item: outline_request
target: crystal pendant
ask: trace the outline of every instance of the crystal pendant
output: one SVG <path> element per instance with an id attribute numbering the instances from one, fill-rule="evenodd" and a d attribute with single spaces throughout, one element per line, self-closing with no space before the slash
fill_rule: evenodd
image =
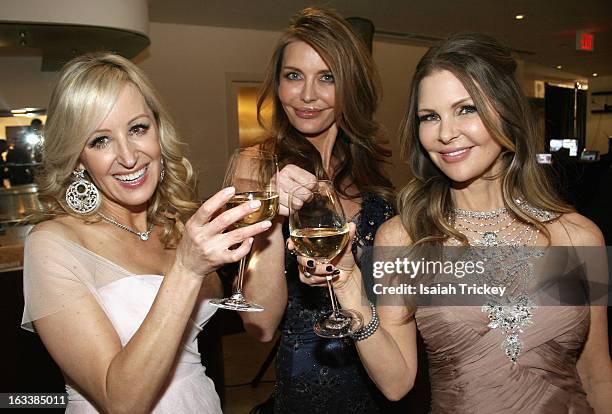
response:
<path id="1" fill-rule="evenodd" d="M 141 232 L 143 233 L 139 233 L 140 239 L 143 241 L 147 241 L 149 238 L 149 232 Z"/>
<path id="2" fill-rule="evenodd" d="M 485 232 L 483 235 L 483 244 L 486 246 L 496 246 L 497 244 L 497 235 L 493 232 Z"/>

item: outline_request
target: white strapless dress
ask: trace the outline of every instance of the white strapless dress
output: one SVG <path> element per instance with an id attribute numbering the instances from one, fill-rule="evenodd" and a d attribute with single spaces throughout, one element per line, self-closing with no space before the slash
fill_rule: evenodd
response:
<path id="1" fill-rule="evenodd" d="M 194 314 L 196 318 L 190 324 L 184 338 L 183 348 L 177 358 L 174 369 L 169 376 L 167 384 L 152 411 L 156 414 L 185 413 L 222 413 L 221 406 L 212 381 L 205 373 L 205 368 L 201 365 L 196 338 L 204 324 L 212 317 L 216 308 L 204 300 Z M 100 301 L 119 336 L 124 347 L 142 323 L 150 308 L 164 277 L 153 275 L 140 275 L 123 278 L 99 289 Z M 66 414 L 97 413 L 94 407 L 70 385 L 66 385 L 69 401 Z"/>
<path id="2" fill-rule="evenodd" d="M 32 321 L 59 310 L 84 294 L 92 294 L 113 325 L 120 339 L 122 346 L 126 345 L 141 325 L 149 311 L 161 285 L 163 277 L 158 275 L 136 275 L 79 245 L 46 231 L 39 231 L 29 235 L 26 241 L 26 262 L 24 268 L 24 292 L 26 301 L 22 325 L 23 329 L 33 330 Z M 197 303 L 185 331 L 182 344 L 166 383 L 151 411 L 156 414 L 222 413 L 220 402 L 211 379 L 207 377 L 198 352 L 196 337 L 217 309 L 206 300 Z M 68 402 L 66 414 L 89 414 L 99 412 L 72 384 L 67 384 Z M 43 285 L 45 292 L 39 296 Z M 148 380 L 143 376 L 142 381 Z"/>

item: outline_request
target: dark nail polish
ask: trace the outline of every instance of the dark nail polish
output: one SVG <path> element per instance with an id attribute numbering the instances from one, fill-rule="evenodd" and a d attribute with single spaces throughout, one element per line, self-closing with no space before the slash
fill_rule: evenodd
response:
<path id="1" fill-rule="evenodd" d="M 315 267 L 315 263 L 314 260 L 308 260 L 306 264 L 306 266 L 310 268 L 314 268 Z"/>
<path id="2" fill-rule="evenodd" d="M 328 265 L 326 268 L 327 273 L 328 272 L 332 272 L 333 271 L 333 267 L 332 265 Z"/>
<path id="3" fill-rule="evenodd" d="M 340 270 L 338 269 L 335 270 L 331 273 L 335 276 L 340 274 Z"/>

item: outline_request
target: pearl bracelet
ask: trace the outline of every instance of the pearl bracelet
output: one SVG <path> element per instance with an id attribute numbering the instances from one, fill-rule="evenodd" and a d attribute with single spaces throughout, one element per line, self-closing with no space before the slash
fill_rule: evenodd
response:
<path id="1" fill-rule="evenodd" d="M 355 341 L 361 341 L 366 339 L 375 333 L 378 328 L 380 323 L 377 314 L 376 307 L 370 301 L 369 304 L 372 314 L 372 318 L 368 324 L 359 330 L 353 333 L 350 337 Z"/>

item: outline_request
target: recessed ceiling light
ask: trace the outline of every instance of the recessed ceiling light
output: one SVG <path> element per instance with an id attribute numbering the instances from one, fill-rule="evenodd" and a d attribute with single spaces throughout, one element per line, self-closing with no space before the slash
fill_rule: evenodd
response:
<path id="1" fill-rule="evenodd" d="M 557 64 L 556 69 L 562 69 L 562 65 L 558 65 Z"/>
<path id="2" fill-rule="evenodd" d="M 592 73 L 593 78 L 594 77 L 597 77 L 598 75 L 598 73 Z"/>
<path id="3" fill-rule="evenodd" d="M 515 19 L 517 20 L 521 20 L 525 18 L 525 15 L 521 14 L 517 14 L 516 16 L 515 14 Z"/>

